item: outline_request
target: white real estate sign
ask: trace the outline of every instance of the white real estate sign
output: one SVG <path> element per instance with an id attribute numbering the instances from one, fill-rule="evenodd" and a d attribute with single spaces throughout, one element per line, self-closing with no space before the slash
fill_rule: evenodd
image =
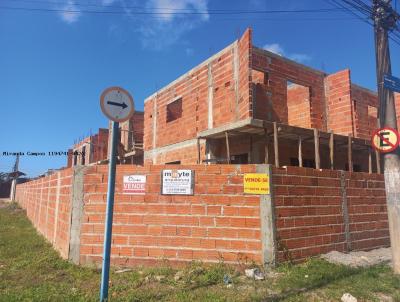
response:
<path id="1" fill-rule="evenodd" d="M 123 193 L 126 194 L 139 195 L 143 195 L 145 194 L 146 176 L 144 175 L 126 175 L 124 176 L 123 177 Z"/>
<path id="2" fill-rule="evenodd" d="M 162 170 L 162 186 L 161 193 L 164 195 L 193 195 L 194 191 L 194 170 Z"/>

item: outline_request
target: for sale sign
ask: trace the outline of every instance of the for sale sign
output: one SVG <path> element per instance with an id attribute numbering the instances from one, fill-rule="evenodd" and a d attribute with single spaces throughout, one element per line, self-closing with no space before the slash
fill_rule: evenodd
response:
<path id="1" fill-rule="evenodd" d="M 123 192 L 124 194 L 143 195 L 145 194 L 146 176 L 144 175 L 127 175 L 123 176 Z"/>
<path id="2" fill-rule="evenodd" d="M 193 195 L 194 189 L 194 170 L 162 170 L 162 188 L 161 193 L 164 195 Z"/>
<path id="3" fill-rule="evenodd" d="M 269 180 L 269 176 L 268 174 L 260 173 L 246 173 L 248 174 L 244 174 L 243 180 L 244 188 L 244 193 L 247 194 L 256 194 L 265 195 L 270 194 Z"/>

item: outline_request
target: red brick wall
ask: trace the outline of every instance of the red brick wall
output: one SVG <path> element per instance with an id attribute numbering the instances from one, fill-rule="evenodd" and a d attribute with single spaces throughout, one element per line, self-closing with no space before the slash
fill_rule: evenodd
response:
<path id="1" fill-rule="evenodd" d="M 251 101 L 249 80 L 251 76 L 250 72 L 251 30 L 247 29 L 241 38 L 207 61 L 199 65 L 177 80 L 150 97 L 145 102 L 144 131 L 144 150 L 149 150 L 196 138 L 198 133 L 208 129 L 208 121 L 209 107 L 208 103 L 209 91 L 209 73 L 213 81 L 210 86 L 212 90 L 212 123 L 211 128 L 217 127 L 232 122 L 250 117 L 252 108 Z M 182 117 L 167 123 L 167 104 L 182 96 Z M 156 139 L 153 143 L 153 122 L 156 123 Z M 237 84 L 235 84 L 235 68 L 237 68 L 238 75 Z M 235 61 L 235 52 L 237 52 L 237 60 Z"/>
<path id="2" fill-rule="evenodd" d="M 354 135 L 353 122 L 353 112 L 351 96 L 351 87 L 350 72 L 349 68 L 334 74 L 328 75 L 325 79 L 327 110 L 328 114 L 327 119 L 328 130 L 338 134 L 347 135 Z"/>
<path id="3" fill-rule="evenodd" d="M 160 165 L 136 166 L 118 165 L 117 170 L 113 231 L 112 262 L 119 265 L 152 264 L 163 258 L 168 259 L 173 263 L 195 260 L 215 262 L 223 258 L 225 262 L 252 261 L 261 262 L 261 245 L 260 196 L 243 194 L 243 173 L 256 172 L 256 165 L 210 165 L 182 166 Z M 280 261 L 290 258 L 300 261 L 308 257 L 333 250 L 345 251 L 347 247 L 353 250 L 366 250 L 389 245 L 388 229 L 383 175 L 292 167 L 282 168 L 273 168 L 273 188 L 279 252 L 278 257 Z M 71 214 L 72 169 L 66 169 L 53 175 L 18 185 L 16 198 L 20 205 L 26 209 L 28 217 L 43 236 L 51 242 L 64 258 L 68 258 Z M 84 206 L 80 242 L 80 263 L 85 264 L 101 261 L 104 227 L 107 185 L 107 166 L 90 166 L 84 171 L 83 202 Z M 160 194 L 161 169 L 195 169 L 195 194 L 191 196 L 168 196 Z M 147 176 L 146 195 L 126 195 L 122 193 L 122 175 L 143 174 Z M 348 215 L 346 221 L 343 208 L 343 196 L 346 196 Z M 349 240 L 346 242 L 346 222 L 348 220 Z"/>
<path id="4" fill-rule="evenodd" d="M 253 46 L 252 53 L 252 69 L 268 73 L 269 82 L 262 86 L 257 85 L 257 94 L 255 102 L 255 111 L 254 116 L 260 119 L 264 119 L 276 121 L 288 124 L 287 93 L 287 81 L 308 87 L 310 91 L 310 123 L 312 128 L 317 128 L 321 130 L 326 130 L 324 84 L 324 73 L 307 67 L 274 54 L 267 52 Z M 272 116 L 264 116 L 263 111 L 266 105 L 272 107 Z"/>
<path id="5" fill-rule="evenodd" d="M 273 169 L 274 176 L 273 180 L 275 197 L 277 234 L 280 249 L 279 254 L 279 260 L 291 258 L 295 260 L 300 260 L 333 250 L 346 251 L 345 221 L 342 206 L 341 178 L 340 173 L 344 173 L 344 180 L 346 184 L 347 206 L 349 215 L 350 245 L 353 250 L 361 250 L 377 248 L 389 245 L 389 239 L 383 175 L 362 173 L 353 173 L 330 170 L 319 170 L 295 167 Z"/>
<path id="6" fill-rule="evenodd" d="M 126 151 L 128 147 L 128 143 L 130 140 L 129 136 L 133 136 L 133 141 L 137 144 L 142 144 L 143 142 L 144 130 L 144 112 L 135 111 L 129 121 L 124 122 L 120 123 L 121 135 L 120 139 L 123 146 L 124 144 Z M 110 131 L 111 133 L 111 122 L 109 126 Z M 128 132 L 132 130 L 132 133 Z"/>
<path id="7" fill-rule="evenodd" d="M 310 88 L 305 86 L 294 84 L 289 86 L 288 85 L 287 95 L 288 117 L 288 124 L 305 128 L 311 128 L 311 119 L 310 112 L 311 114 L 310 101 Z"/>
<path id="8" fill-rule="evenodd" d="M 67 167 L 71 167 L 73 163 L 73 149 L 68 149 L 67 160 Z"/>
<path id="9" fill-rule="evenodd" d="M 25 209 L 28 217 L 36 228 L 60 253 L 63 258 L 68 258 L 71 202 L 71 190 L 73 169 L 69 168 L 48 176 L 17 185 L 16 195 L 16 199 L 20 206 Z"/>
<path id="10" fill-rule="evenodd" d="M 220 165 L 200 166 L 168 166 L 125 167 L 120 165 L 117 170 L 112 252 L 112 263 L 123 265 L 131 265 L 139 263 L 153 263 L 163 258 L 176 262 L 199 260 L 215 262 L 221 259 L 229 263 L 237 263 L 238 259 L 261 261 L 260 221 L 259 212 L 259 196 L 244 195 L 242 183 L 243 173 L 255 171 L 255 166 L 225 166 Z M 90 167 L 84 179 L 85 205 L 81 239 L 81 263 L 101 262 L 104 225 L 107 172 L 107 166 Z M 195 196 L 168 196 L 160 195 L 160 171 L 167 168 L 186 168 L 195 170 Z M 122 195 L 122 176 L 133 173 L 147 175 L 146 195 Z"/>
<path id="11" fill-rule="evenodd" d="M 99 129 L 99 131 L 96 135 L 92 137 L 92 142 L 93 146 L 92 147 L 93 149 L 92 154 L 91 163 L 106 159 L 107 159 L 108 145 L 109 132 L 108 129 Z"/>
<path id="12" fill-rule="evenodd" d="M 355 136 L 361 138 L 367 139 L 371 139 L 372 134 L 377 128 L 377 114 L 378 100 L 377 95 L 365 89 L 355 85 L 351 85 L 351 97 L 353 102 L 354 122 Z"/>
<path id="13" fill-rule="evenodd" d="M 382 174 L 353 173 L 345 172 L 346 178 L 349 219 L 349 223 L 351 238 L 351 250 L 362 250 L 386 246 L 390 246 L 386 206 L 386 200 L 384 184 L 384 178 Z"/>
<path id="14" fill-rule="evenodd" d="M 85 165 L 107 159 L 108 143 L 109 132 L 108 129 L 100 128 L 99 129 L 98 133 L 87 137 L 73 146 L 70 152 L 77 152 L 77 160 L 76 162 L 78 165 L 82 163 L 82 157 L 81 152 L 83 152 L 83 148 L 85 148 Z M 67 167 L 73 166 L 74 160 L 74 154 L 71 154 L 68 158 Z"/>

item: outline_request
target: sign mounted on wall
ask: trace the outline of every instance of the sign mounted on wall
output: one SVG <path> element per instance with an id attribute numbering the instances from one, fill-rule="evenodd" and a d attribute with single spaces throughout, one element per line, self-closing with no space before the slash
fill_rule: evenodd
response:
<path id="1" fill-rule="evenodd" d="M 246 173 L 248 174 L 244 174 L 243 182 L 244 186 L 244 193 L 249 194 L 265 195 L 270 194 L 269 179 L 269 175 L 264 173 Z"/>
<path id="2" fill-rule="evenodd" d="M 394 151 L 399 145 L 399 134 L 395 129 L 387 127 L 379 129 L 375 131 L 372 137 L 372 146 L 378 151 L 384 153 L 386 153 Z"/>
<path id="3" fill-rule="evenodd" d="M 123 178 L 123 194 L 141 195 L 145 194 L 146 176 L 144 175 L 124 175 Z"/>
<path id="4" fill-rule="evenodd" d="M 161 194 L 166 195 L 193 195 L 194 191 L 194 170 L 162 170 L 162 181 Z"/>

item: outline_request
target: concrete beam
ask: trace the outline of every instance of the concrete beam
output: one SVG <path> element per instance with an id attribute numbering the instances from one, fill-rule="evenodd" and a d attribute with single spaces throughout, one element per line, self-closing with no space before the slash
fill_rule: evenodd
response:
<path id="1" fill-rule="evenodd" d="M 226 124 L 222 126 L 203 131 L 199 133 L 198 132 L 198 137 L 203 138 L 221 133 L 224 134 L 224 132 L 234 130 L 242 127 L 249 126 L 261 128 L 265 128 L 262 120 L 253 119 L 251 118 L 246 118 L 248 119 L 244 119 L 237 122 Z"/>
<path id="2" fill-rule="evenodd" d="M 283 61 L 309 71 L 318 75 L 325 76 L 329 75 L 322 71 L 315 69 L 292 60 L 282 56 L 278 55 L 267 50 L 263 49 L 253 46 L 253 51 L 256 53 L 262 54 L 267 56 L 273 58 Z M 264 71 L 266 70 L 262 70 L 260 71 Z M 294 81 L 297 82 L 299 81 Z"/>
<path id="3" fill-rule="evenodd" d="M 193 146 L 197 144 L 197 138 L 189 140 L 188 140 L 174 144 L 169 145 L 153 149 L 148 151 L 144 151 L 144 159 L 153 159 L 156 155 L 182 148 Z"/>
<path id="4" fill-rule="evenodd" d="M 152 141 L 152 148 L 155 149 L 156 147 L 156 140 L 157 134 L 156 136 L 157 128 L 157 100 L 158 98 L 156 97 L 153 102 L 153 112 L 152 117 L 153 115 L 152 133 L 153 134 Z"/>

